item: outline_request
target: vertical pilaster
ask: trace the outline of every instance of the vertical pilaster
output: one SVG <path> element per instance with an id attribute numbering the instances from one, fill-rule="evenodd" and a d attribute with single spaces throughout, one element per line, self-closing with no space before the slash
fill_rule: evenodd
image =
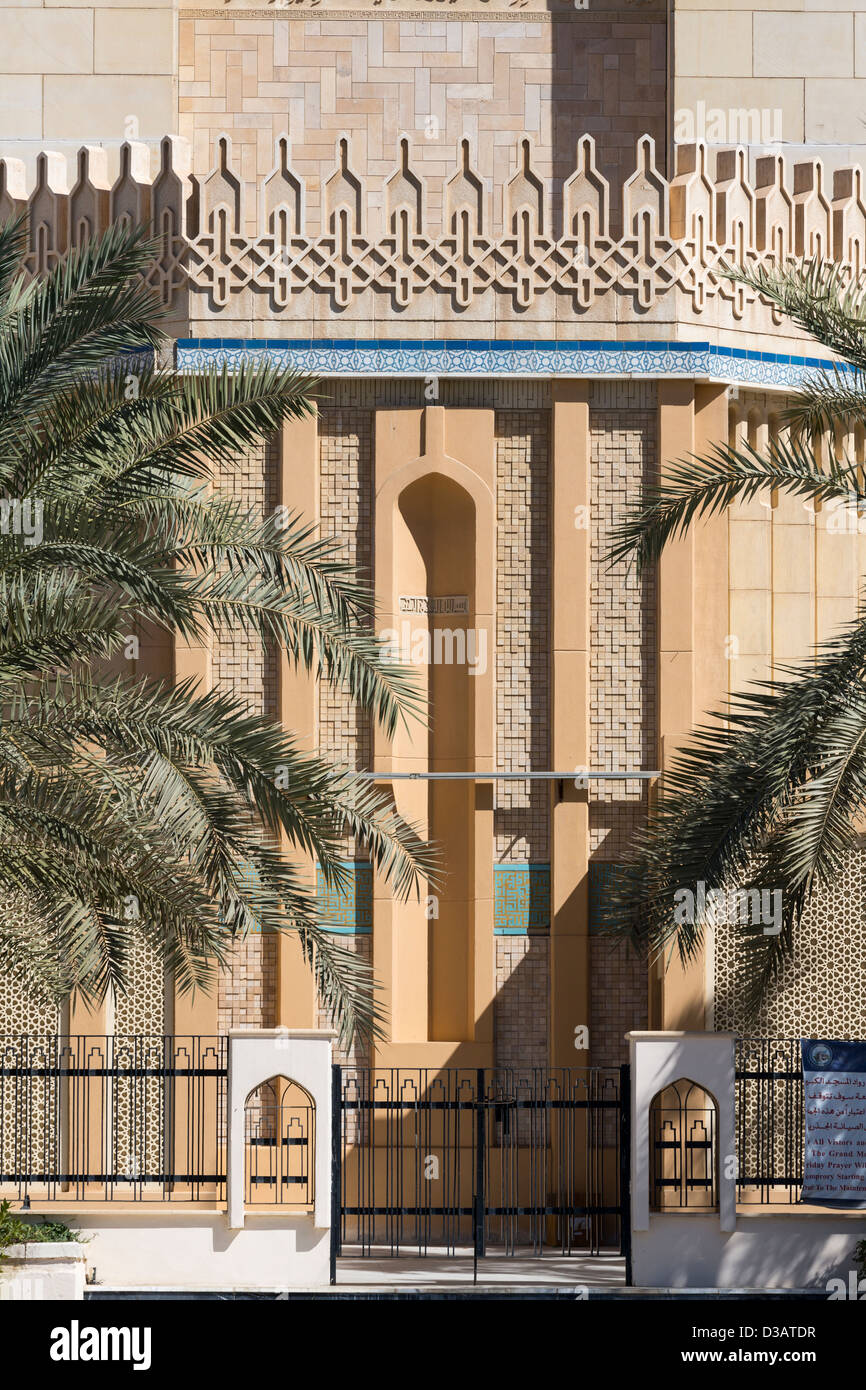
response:
<path id="1" fill-rule="evenodd" d="M 727 511 L 695 526 L 694 633 L 694 677 L 693 714 L 695 722 L 702 722 L 708 713 L 722 709 L 728 693 L 730 674 L 729 645 L 729 584 L 730 548 L 729 517 Z M 728 428 L 727 387 L 717 385 L 702 385 L 695 388 L 695 453 L 701 454 L 726 439 Z M 683 987 L 693 991 L 696 998 L 703 997 L 703 1010 L 696 1005 L 695 1016 L 699 1025 L 712 1029 L 714 1018 L 714 942 L 710 936 L 705 939 L 703 957 L 688 974 Z"/>
<path id="2" fill-rule="evenodd" d="M 175 987 L 173 1006 L 173 1031 L 178 1036 L 194 1035 L 214 1036 L 219 1032 L 217 983 L 215 979 L 209 992 L 198 991 L 182 993 Z M 190 643 L 178 633 L 174 634 L 173 672 L 175 684 L 192 679 L 200 691 L 209 690 L 212 683 L 212 647 L 208 631 L 200 643 Z"/>
<path id="3" fill-rule="evenodd" d="M 556 771 L 587 767 L 589 760 L 589 683 L 590 505 L 589 386 L 585 381 L 554 382 L 551 467 L 551 765 Z M 551 1007 L 550 1062 L 556 1066 L 587 1064 L 587 1053 L 575 1051 L 575 1029 L 589 1024 L 588 856 L 589 852 L 588 794 L 571 779 L 565 781 L 560 792 L 553 784 L 551 816 Z"/>
<path id="4" fill-rule="evenodd" d="M 318 492 L 319 476 L 317 415 L 315 411 L 302 418 L 286 422 L 283 427 L 278 462 L 277 501 L 290 514 L 300 513 L 305 521 L 314 522 L 319 516 Z M 295 933 L 284 933 L 278 941 L 276 1022 L 278 1026 L 304 1028 L 315 1027 L 316 1004 L 314 980 Z M 316 746 L 316 680 L 312 674 L 290 662 L 285 650 L 280 650 L 278 665 L 278 717 L 283 728 L 292 734 L 299 748 L 305 752 L 313 752 Z M 315 864 L 310 856 L 305 856 L 304 865 L 312 889 L 315 884 Z"/>
<path id="5" fill-rule="evenodd" d="M 694 709 L 694 575 L 695 532 L 691 528 L 685 535 L 668 543 L 660 559 L 658 570 L 659 695 L 659 735 L 662 740 L 675 740 L 692 729 Z M 694 382 L 660 379 L 658 386 L 660 467 L 663 473 L 668 464 L 687 458 L 694 450 Z"/>
<path id="6" fill-rule="evenodd" d="M 374 872 L 374 914 L 373 963 L 381 1007 L 390 1019 L 391 1043 L 422 1043 L 428 1039 L 428 935 L 430 928 L 422 903 L 396 901 L 384 875 Z M 398 563 L 408 564 L 406 537 L 397 542 L 395 510 L 400 489 L 395 475 L 422 450 L 422 412 L 414 410 L 376 410 L 374 437 L 375 542 L 374 563 L 377 612 L 380 627 L 400 633 L 401 619 L 395 586 Z M 392 740 L 378 724 L 373 734 L 374 766 L 383 771 L 421 771 L 426 767 L 428 736 L 424 723 L 417 720 L 398 728 Z M 428 800 L 426 783 L 400 780 L 383 787 L 392 794 L 397 810 L 421 829 L 421 834 L 428 834 Z M 379 1059 L 390 1054 L 380 1045 L 376 1048 Z M 434 413 L 427 429 L 439 422 Z"/>
<path id="7" fill-rule="evenodd" d="M 659 656 L 658 727 L 662 773 L 692 730 L 695 710 L 695 570 L 696 535 L 693 527 L 684 536 L 667 544 L 658 564 L 658 626 Z M 651 980 L 650 1021 L 668 1030 L 704 1027 L 704 962 L 693 962 L 684 970 L 673 957 L 665 970 L 657 966 L 655 978 Z M 695 387 L 692 381 L 662 380 L 658 383 L 660 468 L 662 473 L 669 464 L 688 458 L 695 450 Z M 658 1010 L 662 1016 L 656 1020 L 651 1016 Z"/>
<path id="8" fill-rule="evenodd" d="M 729 544 L 727 512 L 695 525 L 694 622 L 694 665 L 693 716 L 698 722 L 710 710 L 719 709 L 728 692 L 729 664 L 727 659 Z M 699 455 L 726 439 L 727 431 L 727 387 L 717 385 L 702 385 L 695 388 L 694 448 Z"/>
<path id="9" fill-rule="evenodd" d="M 471 680 L 472 692 L 471 764 L 465 769 L 482 773 L 496 768 L 495 686 L 496 616 L 495 426 L 494 411 L 487 409 L 461 409 L 446 413 L 443 446 L 448 457 L 458 460 L 480 478 L 491 500 L 488 507 L 475 503 L 474 612 L 472 622 L 486 657 Z M 494 895 L 493 875 L 495 790 L 492 783 L 476 782 L 472 800 L 473 857 L 469 914 L 472 926 L 469 997 L 470 1005 L 467 1038 L 489 1051 L 477 1054 L 481 1063 L 493 1061 L 495 980 Z"/>

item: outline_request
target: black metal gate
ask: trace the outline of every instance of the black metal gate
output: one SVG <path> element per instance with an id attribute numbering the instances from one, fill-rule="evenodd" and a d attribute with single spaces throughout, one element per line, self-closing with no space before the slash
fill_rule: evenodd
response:
<path id="1" fill-rule="evenodd" d="M 626 1283 L 630 1283 L 629 1151 L 629 1067 L 538 1069 L 372 1069 L 333 1067 L 332 1230 L 332 1283 L 336 1277 L 336 1257 L 347 1248 L 360 1255 L 472 1255 L 476 1263 L 488 1253 L 532 1255 L 619 1252 L 626 1257 Z"/>

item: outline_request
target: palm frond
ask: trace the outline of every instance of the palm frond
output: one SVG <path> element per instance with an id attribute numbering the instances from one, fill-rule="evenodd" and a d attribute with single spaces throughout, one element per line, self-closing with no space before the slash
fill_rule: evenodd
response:
<path id="1" fill-rule="evenodd" d="M 156 245 L 145 232 L 118 227 L 63 257 L 50 274 L 28 282 L 18 271 L 24 247 L 21 227 L 0 228 L 0 486 L 8 496 L 39 500 L 39 537 L 5 526 L 0 545 L 0 894 L 30 914 L 0 916 L 0 946 L 9 970 L 52 998 L 75 992 L 89 1001 L 128 987 L 132 942 L 146 940 L 181 990 L 211 987 L 234 942 L 250 931 L 297 933 L 323 1001 L 348 1041 L 355 1029 L 374 1036 L 384 1025 L 369 967 L 335 941 L 298 863 L 314 856 L 329 884 L 342 884 L 345 836 L 352 834 L 400 896 L 419 891 L 437 867 L 431 850 L 382 793 L 351 771 L 299 750 L 290 735 L 220 689 L 108 678 L 106 669 L 133 632 L 163 630 L 193 641 L 230 631 L 275 646 L 372 712 L 387 730 L 425 711 L 412 675 L 393 665 L 376 635 L 372 589 L 311 522 L 286 512 L 262 516 L 219 494 L 218 480 L 312 407 L 314 381 L 291 371 L 249 363 L 181 378 L 155 360 L 164 341 L 146 274 Z"/>

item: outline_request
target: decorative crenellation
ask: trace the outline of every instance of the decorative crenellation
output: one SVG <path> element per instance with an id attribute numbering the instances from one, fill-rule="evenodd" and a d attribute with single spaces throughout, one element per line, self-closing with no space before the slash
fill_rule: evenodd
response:
<path id="1" fill-rule="evenodd" d="M 29 192 L 26 187 L 24 162 L 11 158 L 0 161 L 0 223 L 24 215 L 28 234 L 25 270 L 32 275 L 48 273 L 72 247 L 79 247 L 114 223 L 152 227 L 163 243 L 148 278 L 164 303 L 177 306 L 178 297 L 187 281 L 183 263 L 187 250 L 187 204 L 194 191 L 189 176 L 189 148 L 184 140 L 168 135 L 161 141 L 160 168 L 152 179 L 149 147 L 128 141 L 121 146 L 118 178 L 110 185 L 107 174 L 107 150 L 97 146 L 82 146 L 71 178 L 65 156 L 47 151 L 37 157 L 35 186 Z"/>
<path id="2" fill-rule="evenodd" d="M 35 188 L 26 192 L 21 161 L 0 161 L 0 219 L 26 212 L 28 236 L 27 269 L 32 273 L 48 270 L 67 250 L 115 220 L 153 223 L 164 241 L 150 278 L 164 300 L 191 320 L 275 319 L 291 308 L 294 320 L 332 326 L 342 318 L 375 321 L 378 310 L 419 320 L 420 337 L 432 321 L 520 314 L 536 308 L 568 338 L 589 321 L 621 323 L 663 318 L 774 332 L 780 316 L 764 305 L 754 321 L 754 295 L 724 278 L 724 265 L 815 255 L 833 256 L 859 274 L 866 266 L 866 195 L 861 168 L 840 169 L 828 191 L 821 161 L 798 162 L 790 171 L 781 153 L 761 158 L 751 181 L 744 148 L 717 151 L 714 164 L 702 143 L 678 148 L 676 175 L 668 181 L 657 168 L 654 140 L 645 135 L 637 142 L 636 167 L 613 200 L 611 185 L 599 170 L 592 136 L 579 138 L 575 172 L 559 187 L 535 173 L 531 140 L 519 138 L 495 225 L 487 171 L 478 168 L 468 139 L 460 140 L 451 174 L 438 179 L 415 168 L 410 138 L 400 137 L 394 169 L 384 177 L 363 176 L 357 171 L 348 134 L 337 139 L 336 162 L 311 204 L 305 179 L 292 170 L 289 137 L 278 139 L 273 170 L 256 186 L 244 181 L 234 167 L 230 137 L 218 138 L 214 168 L 202 178 L 191 174 L 187 146 L 174 136 L 162 140 L 160 168 L 151 181 L 146 147 L 124 144 L 115 184 L 107 182 L 105 150 L 82 148 L 72 182 L 62 156 L 39 155 Z"/>

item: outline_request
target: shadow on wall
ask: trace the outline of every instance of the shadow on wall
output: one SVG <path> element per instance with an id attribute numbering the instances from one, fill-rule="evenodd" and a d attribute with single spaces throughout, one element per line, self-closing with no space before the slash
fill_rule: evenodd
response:
<path id="1" fill-rule="evenodd" d="M 589 2 L 586 8 L 549 0 L 552 25 L 552 83 L 551 136 L 554 192 L 553 233 L 556 238 L 573 229 L 562 229 L 562 183 L 574 172 L 577 141 L 582 133 L 595 136 L 599 171 L 611 182 L 612 213 L 618 226 L 621 184 L 634 172 L 634 146 L 639 135 L 648 134 L 655 139 L 657 168 L 665 174 L 667 163 L 666 111 L 667 65 L 667 14 L 664 0 L 623 0 L 618 4 Z"/>

